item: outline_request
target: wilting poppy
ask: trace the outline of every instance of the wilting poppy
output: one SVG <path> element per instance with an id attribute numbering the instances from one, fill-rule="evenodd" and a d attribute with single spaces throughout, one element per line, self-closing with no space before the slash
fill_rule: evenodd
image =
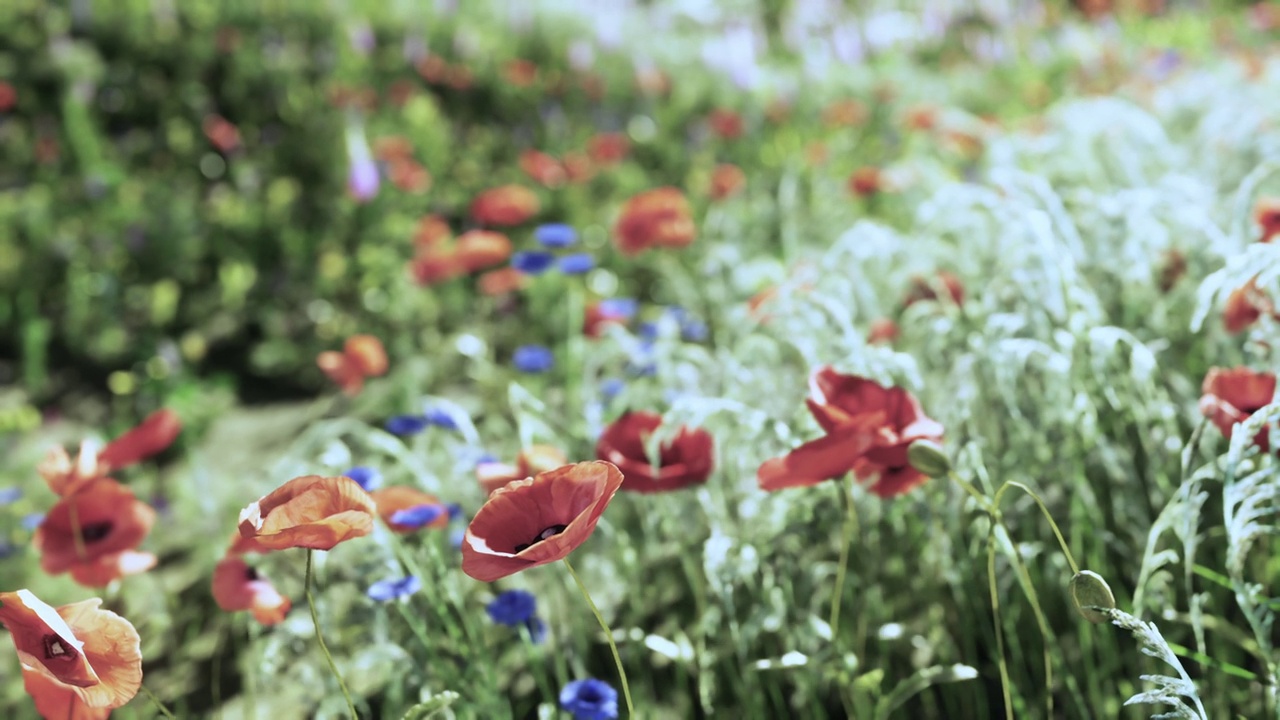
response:
<path id="1" fill-rule="evenodd" d="M 1274 313 L 1274 308 L 1270 299 L 1257 285 L 1255 277 L 1243 286 L 1232 291 L 1228 296 L 1223 309 L 1223 326 L 1229 333 L 1236 334 L 1242 332 L 1259 320 L 1264 313 Z"/>
<path id="2" fill-rule="evenodd" d="M 534 181 L 545 187 L 552 188 L 563 185 L 567 178 L 565 171 L 560 162 L 550 155 L 533 149 L 527 149 L 520 154 L 519 163 L 522 170 Z"/>
<path id="3" fill-rule="evenodd" d="M 877 477 L 870 487 L 870 491 L 885 498 L 906 492 L 927 480 L 927 476 L 911 466 L 907 458 L 907 448 L 917 440 L 941 441 L 943 429 L 940 424 L 924 415 L 917 399 L 901 387 L 886 388 L 867 378 L 841 374 L 827 366 L 814 371 L 810 378 L 810 394 L 805 403 L 827 434 L 795 449 L 785 456 L 766 461 L 757 472 L 760 488 L 767 490 L 812 485 L 853 470 L 860 478 Z"/>
<path id="4" fill-rule="evenodd" d="M 137 694 L 142 682 L 140 638 L 132 624 L 115 613 L 100 609 L 101 598 L 93 598 L 54 609 L 25 589 L 0 593 L 0 620 L 10 632 L 31 693 L 44 717 L 99 717 L 91 713 L 73 714 L 82 708 L 117 708 L 126 704 Z M 64 698 L 65 692 L 73 694 L 79 703 Z M 67 714 L 50 714 L 58 709 Z"/>
<path id="5" fill-rule="evenodd" d="M 476 467 L 477 478 L 486 493 L 490 493 L 512 482 L 530 477 L 536 474 L 554 469 L 568 463 L 567 458 L 558 448 L 546 445 L 534 445 L 521 451 L 518 455 L 514 465 L 494 461 L 478 463 Z"/>
<path id="6" fill-rule="evenodd" d="M 512 245 L 508 237 L 498 232 L 479 230 L 471 230 L 458 237 L 456 248 L 457 261 L 466 272 L 475 272 L 505 262 L 512 254 Z"/>
<path id="7" fill-rule="evenodd" d="M 1233 425 L 1244 421 L 1254 413 L 1272 401 L 1276 390 L 1276 377 L 1273 373 L 1258 372 L 1242 367 L 1227 369 L 1213 366 L 1206 375 L 1202 384 L 1202 396 L 1198 402 L 1201 414 L 1212 421 L 1226 437 L 1231 438 Z M 1269 429 L 1264 427 L 1253 440 L 1263 452 L 1269 451 Z"/>
<path id="8" fill-rule="evenodd" d="M 130 489 L 109 478 L 103 478 L 93 482 L 77 493 L 64 497 L 51 508 L 33 535 L 32 544 L 41 553 L 41 568 L 50 575 L 79 569 L 81 576 L 99 579 L 114 565 L 124 571 L 139 564 L 120 564 L 117 555 L 135 549 L 148 534 L 155 520 L 155 510 L 136 498 Z"/>
<path id="9" fill-rule="evenodd" d="M 935 289 L 935 285 L 940 283 L 946 291 L 949 298 L 957 305 L 962 304 L 964 296 L 964 287 L 958 277 L 948 271 L 939 271 L 933 280 L 928 279 L 918 276 L 913 277 L 911 287 L 904 300 L 904 306 L 908 307 L 918 302 L 928 300 L 935 301 L 939 299 L 939 295 Z"/>
<path id="10" fill-rule="evenodd" d="M 506 185 L 481 192 L 473 201 L 470 207 L 471 216 L 476 222 L 487 225 L 510 226 L 518 225 L 530 219 L 539 211 L 540 205 L 537 197 L 531 189 L 517 185 Z"/>
<path id="11" fill-rule="evenodd" d="M 588 154 L 592 160 L 601 165 L 610 165 L 623 161 L 629 152 L 630 144 L 626 136 L 621 133 L 601 133 L 592 137 L 588 143 Z"/>
<path id="12" fill-rule="evenodd" d="M 597 461 L 566 465 L 508 485 L 494 492 L 476 514 L 467 530 L 462 547 L 462 570 L 477 580 L 490 582 L 528 568 L 561 560 L 585 541 L 594 529 L 601 515 L 623 482 L 623 474 L 610 463 Z"/>
<path id="13" fill-rule="evenodd" d="M 261 552 L 294 548 L 329 550 L 342 541 L 367 535 L 371 532 L 376 508 L 373 499 L 354 480 L 344 477 L 325 477 L 311 475 L 294 478 L 248 506 L 239 515 L 239 530 L 241 537 L 252 541 L 253 548 Z"/>
<path id="14" fill-rule="evenodd" d="M 437 497 L 412 487 L 401 485 L 383 487 L 371 493 L 378 514 L 390 529 L 398 533 L 410 533 L 424 528 L 444 528 L 449 520 L 447 509 Z M 415 513 L 411 512 L 419 508 L 436 508 L 431 517 L 415 517 Z"/>
<path id="15" fill-rule="evenodd" d="M 745 174 L 738 166 L 727 163 L 717 164 L 712 173 L 710 184 L 710 197 L 715 200 L 723 200 L 736 194 L 744 187 L 746 180 Z"/>
<path id="16" fill-rule="evenodd" d="M 880 318 L 872 322 L 869 331 L 867 340 L 868 344 L 891 343 L 899 337 L 899 329 L 897 323 L 888 318 Z"/>
<path id="17" fill-rule="evenodd" d="M 882 192 L 885 188 L 883 176 L 879 168 L 872 166 L 863 166 L 853 172 L 848 181 L 850 192 L 859 197 L 868 197 Z"/>
<path id="18" fill-rule="evenodd" d="M 649 437 L 662 423 L 661 415 L 649 412 L 635 411 L 624 414 L 607 427 L 597 442 L 596 453 L 598 458 L 614 463 L 624 475 L 622 490 L 645 493 L 666 492 L 704 483 L 712 472 L 714 461 L 714 443 L 711 434 L 702 429 L 681 427 L 673 439 L 660 445 L 657 468 L 652 465 L 646 451 L 645 444 Z"/>
<path id="19" fill-rule="evenodd" d="M 707 117 L 708 124 L 714 134 L 723 139 L 735 139 L 743 135 L 745 126 L 741 115 L 730 109 L 715 109 Z"/>
<path id="20" fill-rule="evenodd" d="M 291 607 L 290 599 L 281 595 L 269 581 L 261 576 L 256 569 L 248 565 L 242 557 L 235 555 L 227 555 L 215 567 L 212 579 L 212 594 L 218 606 L 226 612 L 250 611 L 257 622 L 269 626 L 283 621 Z"/>
<path id="21" fill-rule="evenodd" d="M 688 201 L 679 189 L 672 187 L 662 187 L 635 195 L 626 202 L 614 228 L 615 244 L 624 255 L 635 255 L 654 246 L 679 248 L 691 244 L 696 237 L 696 230 Z"/>

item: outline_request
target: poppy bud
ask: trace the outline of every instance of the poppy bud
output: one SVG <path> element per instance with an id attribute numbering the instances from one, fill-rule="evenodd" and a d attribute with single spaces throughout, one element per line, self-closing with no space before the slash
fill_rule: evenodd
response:
<path id="1" fill-rule="evenodd" d="M 1089 570 L 1084 570 L 1076 573 L 1071 580 L 1069 586 L 1073 602 L 1076 608 L 1085 619 L 1093 623 L 1103 623 L 1110 619 L 1109 615 L 1092 608 L 1104 608 L 1111 609 L 1115 608 L 1115 598 L 1109 586 L 1101 576 Z"/>
<path id="2" fill-rule="evenodd" d="M 924 474 L 934 478 L 946 476 L 951 470 L 951 463 L 945 452 L 944 448 L 938 443 L 930 440 L 916 440 L 907 448 L 907 456 L 909 464 L 915 469 Z"/>

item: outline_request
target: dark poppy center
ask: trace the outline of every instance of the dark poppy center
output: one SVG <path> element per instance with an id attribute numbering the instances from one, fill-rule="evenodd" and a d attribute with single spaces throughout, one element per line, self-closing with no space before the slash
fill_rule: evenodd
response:
<path id="1" fill-rule="evenodd" d="M 567 527 L 566 525 L 558 524 L 549 527 L 541 531 L 530 543 L 516 544 L 514 552 L 518 553 L 540 542 L 563 532 Z"/>
<path id="2" fill-rule="evenodd" d="M 43 637 L 43 641 L 46 660 L 75 657 L 75 651 L 64 643 L 61 637 L 54 634 L 48 634 Z"/>
<path id="3" fill-rule="evenodd" d="M 246 566 L 245 575 L 246 580 L 250 581 L 254 581 L 259 580 L 261 576 L 255 568 L 250 566 Z"/>
<path id="4" fill-rule="evenodd" d="M 81 535 L 85 543 L 92 543 L 100 541 L 107 537 L 111 532 L 113 528 L 113 524 L 110 520 L 97 523 L 93 523 L 85 525 L 81 528 Z"/>

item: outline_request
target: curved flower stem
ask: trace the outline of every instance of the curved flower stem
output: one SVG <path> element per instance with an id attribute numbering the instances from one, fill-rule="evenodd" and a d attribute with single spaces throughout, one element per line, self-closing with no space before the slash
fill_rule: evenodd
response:
<path id="1" fill-rule="evenodd" d="M 355 709 L 354 704 L 344 681 L 331 655 L 323 638 L 318 614 L 311 591 L 313 572 L 313 550 L 307 549 L 304 585 L 304 592 L 309 608 L 319 646 L 328 664 L 331 671 L 338 683 L 347 704 L 353 720 L 358 720 L 359 717 Z"/>
<path id="2" fill-rule="evenodd" d="M 573 578 L 604 632 L 611 649 L 619 674 L 629 718 L 635 718 L 634 708 L 626 674 L 622 664 L 617 646 L 613 638 L 613 634 L 591 597 L 586 587 L 576 573 L 566 557 L 563 561 L 570 574 Z"/>
<path id="3" fill-rule="evenodd" d="M 858 525 L 858 516 L 856 506 L 854 501 L 852 480 L 847 482 L 841 481 L 838 485 L 846 507 L 846 517 L 844 525 L 844 532 L 840 552 L 840 556 L 831 603 L 830 622 L 833 643 L 838 643 L 838 632 L 842 598 L 848 563 L 850 547 L 856 534 Z"/>
<path id="4" fill-rule="evenodd" d="M 144 685 L 140 685 L 140 689 L 157 708 L 162 715 L 171 720 L 176 720 L 175 716 L 153 692 Z"/>

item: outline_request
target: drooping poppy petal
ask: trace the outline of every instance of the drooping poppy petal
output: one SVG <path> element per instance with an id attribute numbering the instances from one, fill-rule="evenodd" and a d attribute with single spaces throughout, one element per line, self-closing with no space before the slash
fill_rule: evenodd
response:
<path id="1" fill-rule="evenodd" d="M 448 513 L 443 511 L 444 505 L 437 497 L 413 487 L 401 485 L 383 487 L 371 493 L 378 514 L 390 529 L 398 533 L 410 533 L 425 528 L 444 528 L 448 523 Z M 400 513 L 424 506 L 440 507 L 442 511 L 426 522 L 415 522 L 413 517 L 397 516 Z"/>
<path id="2" fill-rule="evenodd" d="M 596 448 L 597 457 L 615 464 L 625 476 L 622 490 L 645 493 L 665 492 L 704 483 L 711 474 L 714 464 L 714 442 L 710 434 L 702 429 L 682 427 L 674 438 L 660 447 L 659 463 L 656 468 L 651 464 L 646 452 L 645 444 L 648 438 L 661 424 L 662 417 L 655 413 L 637 411 L 625 414 L 607 427 L 598 440 Z"/>
<path id="3" fill-rule="evenodd" d="M 1233 426 L 1245 420 L 1255 412 L 1271 402 L 1276 393 L 1277 379 L 1273 373 L 1258 372 L 1242 367 L 1227 369 L 1213 366 L 1206 375 L 1202 384 L 1202 396 L 1199 401 L 1200 412 L 1217 426 L 1224 436 L 1230 438 Z M 1269 451 L 1269 429 L 1264 427 L 1255 438 L 1255 442 L 1263 452 Z"/>
<path id="4" fill-rule="evenodd" d="M 41 565 L 45 572 L 52 574 L 66 572 L 76 567 L 98 563 L 102 558 L 136 548 L 149 532 L 155 520 L 155 510 L 135 497 L 130 489 L 109 478 L 104 478 L 90 484 L 78 493 L 63 498 L 49 511 L 33 535 L 32 544 L 41 554 Z M 81 572 L 94 572 L 91 567 Z"/>
<path id="5" fill-rule="evenodd" d="M 282 622 L 291 608 L 291 599 L 281 595 L 271 583 L 245 562 L 242 557 L 229 555 L 221 560 L 215 568 L 212 579 L 212 594 L 219 607 L 226 612 L 250 611 L 258 623 L 268 626 Z"/>
<path id="6" fill-rule="evenodd" d="M 528 568 L 560 560 L 585 541 L 594 529 L 601 515 L 623 482 L 623 474 L 611 463 L 596 461 L 563 466 L 527 479 L 514 482 L 494 492 L 476 514 L 466 532 L 462 547 L 462 569 L 470 576 L 478 580 L 490 582 Z"/>
<path id="7" fill-rule="evenodd" d="M 115 469 L 126 467 L 158 453 L 169 447 L 180 432 L 182 427 L 180 419 L 176 413 L 168 409 L 160 409 L 150 414 L 139 425 L 107 444 L 100 454 L 98 459 L 105 472 Z"/>
<path id="8" fill-rule="evenodd" d="M 255 539 L 255 546 L 263 551 L 302 548 L 329 550 L 340 542 L 370 534 L 376 507 L 369 494 L 350 478 L 309 475 L 292 479 L 244 509 L 240 514 L 239 531 L 242 537 Z"/>
<path id="9" fill-rule="evenodd" d="M 871 446 L 874 440 L 872 432 L 875 423 L 868 421 L 861 423 L 855 422 L 836 428 L 830 433 L 797 447 L 786 455 L 768 460 L 758 469 L 757 478 L 760 489 L 768 491 L 813 485 L 838 477 L 852 470 L 859 459 Z"/>
<path id="10" fill-rule="evenodd" d="M 51 448 L 37 467 L 37 471 L 45 480 L 52 491 L 59 496 L 74 494 L 91 482 L 104 476 L 106 472 L 99 462 L 100 445 L 97 441 L 87 440 L 82 442 L 80 449 L 74 462 L 64 447 L 58 446 Z"/>
<path id="11" fill-rule="evenodd" d="M 32 697 L 38 713 L 46 720 L 107 720 L 113 709 L 108 707 L 98 708 L 91 707 L 70 687 L 60 683 L 39 672 L 23 668 L 22 672 L 25 690 Z"/>
<path id="12" fill-rule="evenodd" d="M 105 587 L 114 581 L 123 577 L 148 571 L 156 565 L 158 559 L 154 554 L 132 550 L 126 550 L 121 552 L 100 556 L 91 561 L 74 565 L 69 570 L 71 576 L 78 583 L 87 587 Z"/>
<path id="13" fill-rule="evenodd" d="M 115 613 L 101 609 L 101 598 L 93 598 L 54 609 L 37 598 L 28 590 L 0 593 L 0 620 L 10 631 L 24 671 L 42 675 L 48 682 L 72 692 L 85 705 L 92 708 L 118 708 L 129 702 L 138 692 L 142 679 L 140 639 L 132 624 Z M 35 681 L 48 704 L 57 699 L 39 681 Z M 63 707 L 69 710 L 75 707 L 69 703 Z"/>

